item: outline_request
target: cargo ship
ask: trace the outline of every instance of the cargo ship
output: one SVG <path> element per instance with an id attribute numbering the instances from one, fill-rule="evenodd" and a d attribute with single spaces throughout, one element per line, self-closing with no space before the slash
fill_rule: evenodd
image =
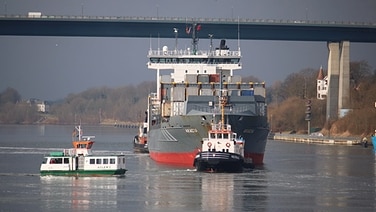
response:
<path id="1" fill-rule="evenodd" d="M 192 166 L 196 155 L 201 150 L 202 140 L 206 137 L 213 123 L 218 123 L 221 118 L 221 111 L 216 102 L 221 91 L 221 85 L 227 90 L 226 95 L 227 102 L 223 109 L 226 121 L 232 128 L 233 132 L 244 139 L 244 161 L 259 165 L 263 164 L 264 155 L 269 129 L 267 118 L 267 106 L 265 100 L 265 82 L 243 82 L 241 75 L 235 75 L 234 72 L 242 69 L 240 47 L 236 50 L 230 50 L 227 46 L 225 40 L 220 40 L 219 47 L 213 49 L 213 35 L 209 34 L 210 44 L 208 50 L 198 50 L 198 41 L 197 32 L 201 30 L 201 25 L 196 23 L 189 26 L 184 30 L 192 37 L 192 48 L 177 50 L 178 29 L 174 28 L 175 38 L 175 48 L 171 50 L 165 45 L 161 49 L 153 50 L 150 46 L 147 65 L 149 69 L 156 71 L 157 85 L 157 92 L 149 94 L 148 103 L 148 146 L 150 157 L 157 162 L 165 164 L 184 166 Z"/>

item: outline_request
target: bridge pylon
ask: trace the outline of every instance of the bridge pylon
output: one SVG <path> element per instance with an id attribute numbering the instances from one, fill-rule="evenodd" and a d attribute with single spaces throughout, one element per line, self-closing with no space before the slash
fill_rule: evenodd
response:
<path id="1" fill-rule="evenodd" d="M 350 41 L 342 41 L 340 42 L 328 42 L 328 48 L 329 52 L 328 59 L 328 82 L 327 105 L 327 111 L 326 109 L 327 116 L 327 120 L 336 120 L 341 115 L 343 111 L 349 109 L 350 95 L 350 50 Z"/>

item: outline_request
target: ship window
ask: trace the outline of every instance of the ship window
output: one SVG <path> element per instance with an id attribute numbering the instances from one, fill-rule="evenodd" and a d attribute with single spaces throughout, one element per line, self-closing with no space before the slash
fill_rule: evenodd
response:
<path id="1" fill-rule="evenodd" d="M 199 73 L 199 70 L 197 70 L 197 73 Z"/>
<path id="2" fill-rule="evenodd" d="M 217 135 L 220 140 L 222 138 L 222 134 L 220 133 L 217 134 Z"/>
<path id="3" fill-rule="evenodd" d="M 110 158 L 110 164 L 115 164 L 115 158 Z"/>
<path id="4" fill-rule="evenodd" d="M 106 158 L 103 159 L 103 164 L 108 164 L 108 159 Z"/>
<path id="5" fill-rule="evenodd" d="M 124 165 L 125 163 L 125 158 L 122 158 L 123 162 Z"/>
<path id="6" fill-rule="evenodd" d="M 185 70 L 185 73 L 188 73 L 188 70 Z"/>
<path id="7" fill-rule="evenodd" d="M 226 139 L 228 139 L 228 134 L 223 134 L 223 138 Z"/>
<path id="8" fill-rule="evenodd" d="M 62 158 L 56 158 L 55 160 L 56 164 L 62 164 L 63 162 Z"/>
<path id="9" fill-rule="evenodd" d="M 102 159 L 98 159 L 100 158 L 96 159 L 96 164 L 102 164 Z"/>
<path id="10" fill-rule="evenodd" d="M 215 133 L 210 133 L 211 138 L 215 139 L 213 138 L 215 138 Z"/>
<path id="11" fill-rule="evenodd" d="M 204 70 L 204 73 L 207 73 L 207 70 Z"/>
<path id="12" fill-rule="evenodd" d="M 69 164 L 69 158 L 64 158 L 64 164 Z"/>
<path id="13" fill-rule="evenodd" d="M 95 159 L 90 159 L 90 163 L 89 161 L 90 164 L 95 164 Z"/>

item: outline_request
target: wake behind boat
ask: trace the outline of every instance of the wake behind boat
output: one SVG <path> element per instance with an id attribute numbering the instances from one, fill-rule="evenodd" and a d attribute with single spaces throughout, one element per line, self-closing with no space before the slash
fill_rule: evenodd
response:
<path id="1" fill-rule="evenodd" d="M 242 69 L 240 48 L 232 52 L 227 46 L 225 40 L 221 40 L 218 48 L 212 49 L 212 41 L 213 35 L 209 35 L 210 39 L 210 50 L 197 50 L 198 43 L 197 32 L 202 30 L 201 24 L 194 24 L 186 27 L 185 32 L 192 35 L 192 48 L 177 50 L 178 29 L 174 29 L 176 42 L 174 50 L 169 50 L 167 46 L 157 50 L 150 49 L 148 55 L 148 69 L 156 70 L 157 80 L 157 92 L 149 95 L 148 116 L 148 146 L 150 157 L 154 160 L 161 163 L 188 166 L 192 166 L 196 155 L 201 149 L 201 142 L 207 135 L 213 124 L 218 122 L 212 115 L 220 116 L 220 112 L 214 103 L 220 91 L 221 82 L 228 91 L 226 98 L 229 99 L 224 107 L 224 113 L 226 117 L 226 123 L 230 125 L 234 133 L 244 138 L 244 158 L 252 160 L 255 165 L 262 164 L 269 130 L 265 97 L 265 83 L 243 82 L 240 76 L 234 75 L 234 71 Z M 160 71 L 167 71 L 170 75 L 162 75 Z"/>
<path id="2" fill-rule="evenodd" d="M 73 148 L 67 149 L 57 152 L 51 152 L 50 155 L 44 157 L 43 163 L 41 164 L 40 171 L 41 175 L 75 176 L 101 176 L 124 175 L 126 171 L 125 164 L 125 155 L 93 155 L 91 149 L 94 143 L 95 136 L 82 136 L 82 130 L 80 126 L 76 126 L 72 136 L 72 142 Z"/>

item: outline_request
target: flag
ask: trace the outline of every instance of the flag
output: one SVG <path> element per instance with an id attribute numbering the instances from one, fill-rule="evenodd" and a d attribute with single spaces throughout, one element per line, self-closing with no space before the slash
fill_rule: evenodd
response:
<path id="1" fill-rule="evenodd" d="M 198 31 L 202 30 L 201 29 L 201 25 L 199 24 L 197 24 L 196 29 Z"/>
<path id="2" fill-rule="evenodd" d="M 191 27 L 187 26 L 186 27 L 186 33 L 189 34 L 190 34 L 191 30 Z"/>

